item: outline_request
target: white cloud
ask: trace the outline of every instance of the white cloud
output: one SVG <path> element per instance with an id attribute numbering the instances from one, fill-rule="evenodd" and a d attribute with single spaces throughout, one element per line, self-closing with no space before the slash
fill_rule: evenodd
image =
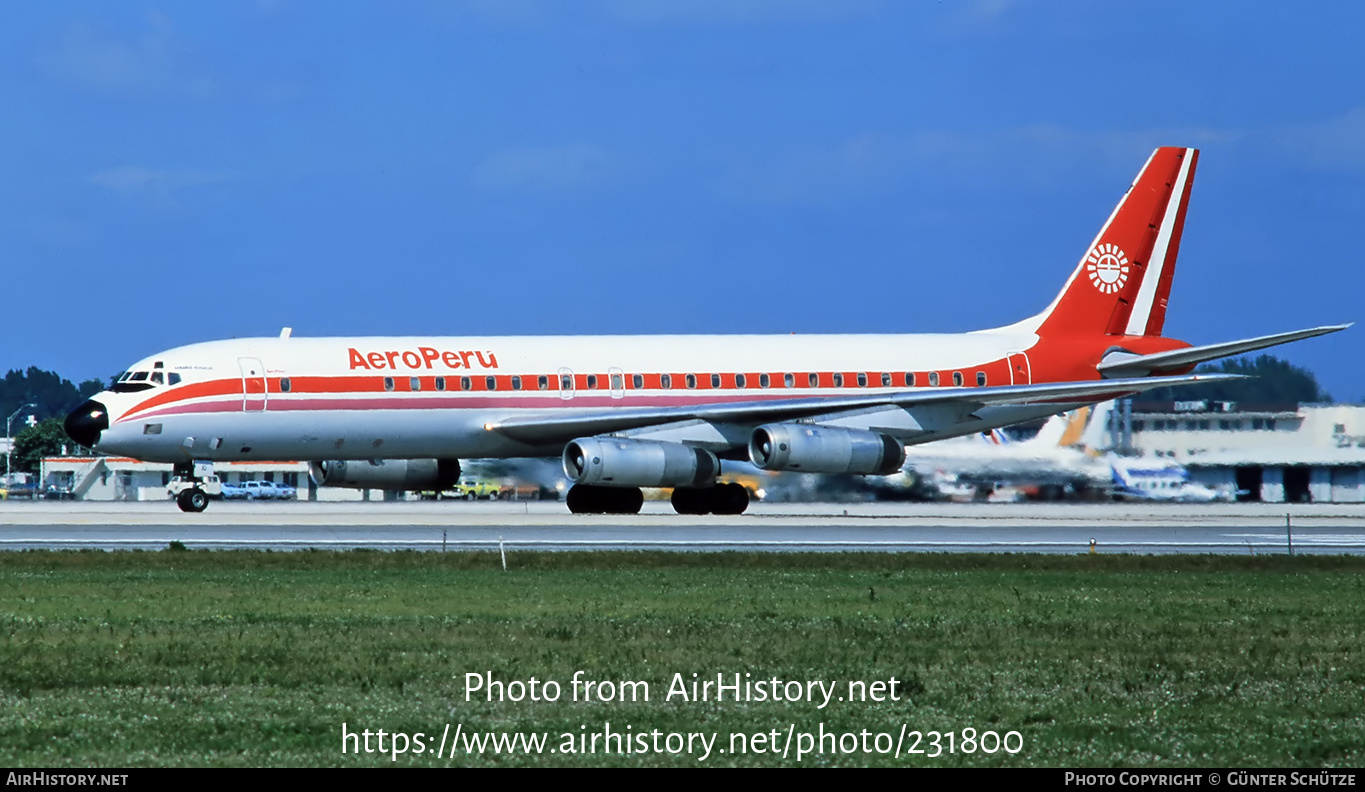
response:
<path id="1" fill-rule="evenodd" d="M 1309 124 L 1290 125 L 1270 130 L 1261 135 L 1267 145 L 1278 150 L 1280 156 L 1286 156 L 1316 169 L 1329 170 L 1357 170 L 1365 168 L 1365 107 L 1356 107 L 1337 117 Z"/>
<path id="2" fill-rule="evenodd" d="M 959 184 L 1022 184 L 1033 190 L 1068 184 L 1097 168 L 1130 174 L 1157 145 L 1197 145 L 1238 140 L 1240 133 L 1211 129 L 1154 129 L 1125 132 L 1073 130 L 1059 125 L 1033 124 L 980 133 L 967 133 L 928 129 L 902 134 L 867 133 L 827 147 L 806 146 L 740 162 L 722 178 L 721 191 L 739 200 L 766 203 L 818 204 L 863 195 L 877 195 L 931 173 L 938 182 L 946 175 Z"/>
<path id="3" fill-rule="evenodd" d="M 120 95 L 203 97 L 216 93 L 217 83 L 198 62 L 188 44 L 176 35 L 169 20 L 161 14 L 149 16 L 147 29 L 136 36 L 86 24 L 74 27 L 63 36 L 55 48 L 40 58 L 51 74 L 68 83 L 95 92 Z"/>
<path id="4" fill-rule="evenodd" d="M 604 14 L 629 22 L 644 24 L 742 24 L 821 20 L 865 16 L 875 10 L 877 4 L 868 0 L 603 0 L 601 9 Z"/>
<path id="5" fill-rule="evenodd" d="M 520 147 L 501 150 L 486 158 L 475 167 L 470 180 L 479 187 L 543 194 L 600 188 L 617 180 L 624 174 L 625 166 L 620 157 L 605 149 L 587 143 L 575 143 L 552 147 Z"/>
<path id="6" fill-rule="evenodd" d="M 157 208 L 170 209 L 180 207 L 180 195 L 185 189 L 230 181 L 228 176 L 195 171 L 174 171 L 156 170 L 138 166 L 122 166 L 98 172 L 89 176 L 90 183 L 105 188 L 121 198 Z"/>

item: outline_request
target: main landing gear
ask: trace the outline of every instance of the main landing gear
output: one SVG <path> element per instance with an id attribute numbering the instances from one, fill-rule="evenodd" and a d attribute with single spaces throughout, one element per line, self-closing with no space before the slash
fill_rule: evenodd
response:
<path id="1" fill-rule="evenodd" d="M 714 514 L 727 515 L 741 515 L 748 507 L 750 500 L 748 491 L 739 483 L 725 483 L 703 488 L 675 488 L 670 499 L 676 513 L 690 515 Z M 638 487 L 608 487 L 578 484 L 569 489 L 566 501 L 570 511 L 576 514 L 638 514 L 643 504 L 643 494 Z"/>
<path id="2" fill-rule="evenodd" d="M 745 512 L 750 502 L 749 491 L 739 483 L 719 483 L 708 488 L 675 488 L 670 501 L 678 514 L 698 515 L 705 514 L 730 515 L 737 515 Z"/>
<path id="3" fill-rule="evenodd" d="M 567 494 L 567 505 L 572 513 L 601 514 L 638 514 L 643 504 L 643 492 L 637 487 L 608 487 L 580 484 L 572 487 Z"/>

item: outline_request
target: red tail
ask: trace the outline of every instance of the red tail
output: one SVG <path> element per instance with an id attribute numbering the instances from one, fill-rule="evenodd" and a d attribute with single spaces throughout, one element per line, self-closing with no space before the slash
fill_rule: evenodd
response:
<path id="1" fill-rule="evenodd" d="M 1196 149 L 1164 147 L 1156 150 L 1105 224 L 1059 296 L 1041 316 L 1039 335 L 1161 335 L 1198 154 Z"/>

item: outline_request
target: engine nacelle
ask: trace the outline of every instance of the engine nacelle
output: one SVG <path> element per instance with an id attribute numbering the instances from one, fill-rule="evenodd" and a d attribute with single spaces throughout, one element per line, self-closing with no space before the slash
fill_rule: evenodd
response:
<path id="1" fill-rule="evenodd" d="M 719 472 L 718 458 L 709 451 L 678 443 L 610 438 L 581 438 L 568 443 L 563 453 L 563 467 L 568 478 L 576 484 L 634 487 L 704 487 L 714 483 Z"/>
<path id="2" fill-rule="evenodd" d="M 362 489 L 415 490 L 443 490 L 457 483 L 460 473 L 460 465 L 458 459 L 390 459 L 392 460 L 326 461 L 310 463 L 310 477 L 320 487 L 342 487 Z"/>
<path id="3" fill-rule="evenodd" d="M 866 474 L 887 475 L 898 471 L 906 461 L 903 443 L 887 435 L 873 432 L 815 425 L 785 423 L 760 426 L 754 430 L 749 443 L 749 453 L 753 465 L 765 470 L 841 474 Z"/>

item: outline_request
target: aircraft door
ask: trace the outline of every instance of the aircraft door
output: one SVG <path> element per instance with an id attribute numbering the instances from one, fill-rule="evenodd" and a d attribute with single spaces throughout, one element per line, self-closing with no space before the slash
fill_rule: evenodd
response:
<path id="1" fill-rule="evenodd" d="M 268 397 L 265 370 L 261 361 L 257 358 L 238 358 L 239 366 L 242 375 L 243 389 L 243 412 L 265 411 Z"/>
<path id="2" fill-rule="evenodd" d="M 567 401 L 573 398 L 575 385 L 574 380 L 574 376 L 570 368 L 565 367 L 558 369 L 559 383 L 559 390 L 560 398 Z"/>
<path id="3" fill-rule="evenodd" d="M 1008 360 L 1010 368 L 1011 384 L 1016 385 L 1027 384 L 1031 384 L 1031 367 L 1026 353 L 1020 352 L 1008 355 Z"/>

